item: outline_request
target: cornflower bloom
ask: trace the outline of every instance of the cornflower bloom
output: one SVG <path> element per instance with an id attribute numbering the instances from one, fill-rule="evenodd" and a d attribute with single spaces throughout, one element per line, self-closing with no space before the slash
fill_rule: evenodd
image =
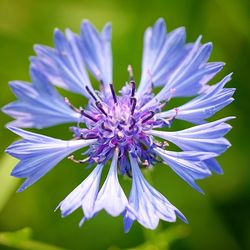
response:
<path id="1" fill-rule="evenodd" d="M 187 221 L 183 214 L 160 193 L 148 183 L 141 172 L 141 168 L 149 168 L 160 162 L 168 166 L 194 189 L 203 192 L 195 181 L 210 176 L 212 172 L 221 174 L 222 170 L 216 160 L 231 144 L 223 137 L 232 128 L 226 122 L 234 117 L 229 117 L 211 122 L 205 121 L 233 101 L 234 88 L 223 88 L 231 78 L 231 73 L 214 85 L 207 84 L 225 65 L 220 62 L 208 62 L 212 47 L 211 43 L 201 44 L 201 36 L 193 43 L 185 43 L 185 28 L 179 28 L 167 33 L 164 19 L 160 19 L 145 31 L 141 79 L 137 87 L 133 74 L 132 66 L 128 66 L 129 79 L 118 95 L 113 84 L 112 75 L 111 24 L 107 24 L 100 33 L 86 20 L 82 23 L 80 36 L 67 29 L 64 34 L 57 28 L 54 33 L 54 48 L 38 45 L 34 47 L 37 56 L 31 58 L 30 74 L 32 83 L 13 81 L 9 85 L 18 99 L 4 107 L 3 111 L 15 119 L 6 127 L 24 139 L 15 142 L 6 149 L 7 153 L 20 160 L 11 174 L 16 177 L 26 179 L 17 191 L 23 191 L 41 178 L 66 157 L 74 162 L 86 164 L 92 171 L 87 178 L 72 191 L 58 206 L 63 217 L 81 208 L 84 214 L 80 224 L 93 217 L 103 209 L 113 216 L 123 215 L 125 232 L 128 232 L 135 220 L 145 227 L 152 229 L 156 228 L 160 219 L 170 222 L 176 221 L 176 216 L 185 222 Z M 21 128 L 34 128 L 38 129 L 72 122 L 77 125 L 70 127 L 74 139 L 61 140 L 20 129 Z M 82 95 L 88 99 L 87 107 L 75 107 L 68 98 L 63 98 L 55 87 L 62 88 Z M 118 172 L 132 179 L 131 195 L 127 198 L 118 180 Z M 191 128 L 173 132 L 170 128 L 177 119 L 194 124 Z M 178 97 L 195 97 L 184 104 L 168 110 L 170 99 Z M 94 90 L 89 79 L 87 70 L 100 82 L 100 90 Z M 76 159 L 72 152 L 88 147 L 87 151 L 82 152 L 83 159 Z M 108 173 L 103 184 L 99 184 L 104 167 L 108 168 Z M 176 151 L 169 150 L 172 143 L 180 149 Z M 157 94 L 152 93 L 155 87 L 161 88 Z"/>

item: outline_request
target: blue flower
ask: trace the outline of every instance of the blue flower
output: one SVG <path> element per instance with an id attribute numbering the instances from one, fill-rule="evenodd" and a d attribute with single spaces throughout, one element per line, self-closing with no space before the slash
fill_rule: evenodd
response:
<path id="1" fill-rule="evenodd" d="M 22 191 L 37 181 L 66 157 L 74 162 L 88 165 L 92 172 L 57 206 L 64 218 L 80 207 L 84 214 L 80 224 L 96 215 L 103 209 L 112 216 L 122 215 L 124 219 L 124 228 L 127 233 L 135 220 L 145 227 L 152 229 L 156 228 L 160 219 L 170 222 L 175 222 L 177 217 L 187 223 L 185 216 L 162 195 L 148 183 L 141 172 L 141 168 L 150 168 L 160 161 L 169 167 L 192 187 L 203 193 L 195 181 L 210 176 L 213 172 L 219 174 L 223 173 L 216 159 L 220 155 L 231 145 L 224 137 L 231 128 L 226 122 L 234 117 L 229 117 L 211 122 L 205 121 L 232 102 L 233 88 L 225 88 L 225 84 L 231 79 L 231 73 L 218 83 L 210 86 L 208 82 L 223 68 L 224 64 L 220 62 L 208 62 L 212 48 L 212 43 L 201 45 L 201 36 L 193 43 L 185 43 L 185 28 L 179 28 L 167 34 L 164 19 L 160 19 L 145 32 L 141 79 L 137 88 L 134 78 L 132 67 L 128 65 L 129 80 L 121 90 L 119 95 L 115 93 L 112 78 L 111 25 L 107 24 L 100 33 L 87 21 L 82 22 L 80 36 L 67 29 L 64 34 L 56 28 L 54 35 L 54 48 L 39 45 L 35 46 L 36 56 L 31 58 L 30 74 L 32 83 L 17 81 L 9 83 L 18 100 L 4 106 L 3 111 L 15 119 L 6 127 L 24 139 L 14 143 L 6 149 L 7 153 L 20 160 L 11 174 L 16 177 L 26 179 L 18 191 Z M 74 138 L 67 141 L 25 131 L 20 128 L 45 128 L 63 123 L 75 123 L 70 128 Z M 87 107 L 75 107 L 68 98 L 63 98 L 55 87 L 62 88 L 82 95 L 88 99 Z M 131 195 L 127 198 L 118 180 L 118 173 L 125 175 L 132 179 Z M 167 105 L 175 97 L 195 97 L 183 105 L 168 110 Z M 168 130 L 177 119 L 192 123 L 192 127 L 179 131 Z M 88 71 L 100 82 L 100 90 L 94 90 L 88 76 Z M 85 147 L 89 148 L 81 154 L 87 156 L 83 159 L 77 160 L 72 153 Z M 105 167 L 109 169 L 104 184 L 100 184 L 102 172 Z M 180 150 L 171 151 L 171 144 L 175 144 Z M 155 87 L 161 87 L 157 94 L 152 93 Z"/>

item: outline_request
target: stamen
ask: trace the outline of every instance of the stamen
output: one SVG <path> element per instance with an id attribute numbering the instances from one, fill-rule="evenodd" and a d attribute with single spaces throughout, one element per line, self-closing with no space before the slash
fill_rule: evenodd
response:
<path id="1" fill-rule="evenodd" d="M 155 113 L 152 111 L 150 111 L 150 115 L 144 119 L 143 118 L 142 123 L 144 123 L 149 120 L 153 117 Z"/>
<path id="2" fill-rule="evenodd" d="M 118 130 L 117 135 L 118 139 L 122 139 L 124 136 L 123 132 L 119 131 Z"/>
<path id="3" fill-rule="evenodd" d="M 80 113 L 80 110 L 74 106 L 74 105 L 70 103 L 69 99 L 66 97 L 65 96 L 64 100 L 67 105 L 73 110 L 79 113 Z"/>
<path id="4" fill-rule="evenodd" d="M 131 98 L 131 115 L 135 114 L 134 113 L 137 101 L 136 98 L 132 97 Z"/>
<path id="5" fill-rule="evenodd" d="M 168 147 L 169 145 L 169 143 L 168 142 L 164 140 L 162 144 L 162 147 Z"/>
<path id="6" fill-rule="evenodd" d="M 132 116 L 131 120 L 132 118 L 132 123 L 129 127 L 130 130 L 135 126 L 136 122 L 136 121 Z"/>
<path id="7" fill-rule="evenodd" d="M 102 122 L 101 127 L 102 129 L 108 131 L 108 132 L 112 132 L 113 131 L 109 128 L 105 127 L 105 124 L 103 123 Z"/>
<path id="8" fill-rule="evenodd" d="M 93 135 L 87 135 L 84 137 L 81 138 L 86 140 L 90 139 L 97 139 L 100 137 L 96 135 L 91 134 Z"/>
<path id="9" fill-rule="evenodd" d="M 145 166 L 149 166 L 149 164 L 148 160 L 144 160 L 144 162 L 142 162 L 142 165 Z"/>
<path id="10" fill-rule="evenodd" d="M 155 140 L 154 143 L 154 145 L 158 146 L 156 147 L 165 148 L 167 146 L 169 146 L 169 143 L 166 141 L 165 140 L 161 142 Z"/>
<path id="11" fill-rule="evenodd" d="M 95 163 L 99 163 L 99 157 L 94 157 L 91 159 L 93 159 Z"/>
<path id="12" fill-rule="evenodd" d="M 89 133 L 85 135 L 82 133 L 81 132 L 80 139 L 88 140 L 89 139 L 98 139 L 99 137 L 96 132 L 90 131 L 91 132 L 87 132 Z"/>
<path id="13" fill-rule="evenodd" d="M 133 70 L 131 65 L 128 65 L 128 69 L 130 80 L 130 81 L 134 80 Z"/>
<path id="14" fill-rule="evenodd" d="M 82 116 L 84 116 L 93 121 L 96 122 L 99 120 L 95 118 L 88 114 L 82 109 L 81 108 L 80 112 Z"/>
<path id="15" fill-rule="evenodd" d="M 103 107 L 100 101 L 96 101 L 95 103 L 98 109 L 106 116 L 107 116 L 107 114 L 103 108 Z"/>
<path id="16" fill-rule="evenodd" d="M 114 102 L 116 105 L 117 101 L 116 94 L 115 93 L 113 84 L 111 83 L 110 85 L 109 83 L 111 91 Z"/>
<path id="17" fill-rule="evenodd" d="M 79 164 L 80 163 L 85 163 L 91 158 L 89 157 L 88 157 L 82 160 L 76 160 L 74 157 L 74 155 L 72 155 L 68 157 L 68 159 L 74 162 Z"/>
<path id="18" fill-rule="evenodd" d="M 132 88 L 131 93 L 131 97 L 134 97 L 136 85 L 135 86 L 135 82 L 136 81 L 132 80 L 130 82 Z"/>
<path id="19" fill-rule="evenodd" d="M 121 125 L 122 123 L 120 122 L 117 126 L 118 129 L 121 130 L 123 129 Z M 123 124 L 124 124 L 125 123 L 123 123 Z"/>
<path id="20" fill-rule="evenodd" d="M 168 103 L 169 102 L 165 101 L 161 103 L 159 107 L 161 109 L 163 109 Z"/>
<path id="21" fill-rule="evenodd" d="M 172 122 L 176 117 L 178 115 L 179 109 L 178 108 L 174 108 L 175 110 L 175 115 L 173 115 L 172 117 L 165 119 L 169 122 Z"/>
<path id="22" fill-rule="evenodd" d="M 85 86 L 85 87 L 87 91 L 94 100 L 97 101 L 97 99 L 95 95 L 93 93 L 88 86 Z"/>

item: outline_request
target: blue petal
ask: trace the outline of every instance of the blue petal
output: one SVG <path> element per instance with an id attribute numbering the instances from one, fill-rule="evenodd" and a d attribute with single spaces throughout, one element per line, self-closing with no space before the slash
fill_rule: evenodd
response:
<path id="1" fill-rule="evenodd" d="M 32 66 L 36 68 L 45 74 L 51 83 L 55 85 L 73 92 L 82 94 L 87 97 L 90 97 L 86 89 L 86 85 L 93 91 L 92 87 L 85 68 L 84 61 L 83 57 L 81 53 L 81 46 L 79 37 L 72 32 L 67 28 L 65 36 L 60 30 L 56 29 L 54 33 L 54 39 L 55 49 L 50 48 L 46 46 L 36 45 L 34 48 L 37 54 L 37 57 L 31 57 Z"/>
<path id="2" fill-rule="evenodd" d="M 94 205 L 97 197 L 101 175 L 103 167 L 104 166 L 100 164 L 95 167 L 95 168 L 89 176 L 78 186 L 59 204 L 60 209 L 63 217 L 64 217 L 70 214 L 80 207 L 82 207 L 84 214 L 86 218 L 89 218 L 93 216 L 94 209 Z"/>
<path id="3" fill-rule="evenodd" d="M 13 127 L 9 127 L 10 130 L 24 139 L 16 142 L 15 142 L 7 148 L 5 152 L 16 158 L 20 160 L 20 161 L 13 170 L 11 174 L 16 177 L 22 178 L 26 178 L 26 179 L 18 191 L 20 192 L 22 191 L 34 183 L 42 177 L 49 171 L 58 163 L 66 157 L 66 156 L 79 149 L 87 146 L 94 143 L 97 140 L 83 140 L 67 141 L 56 139 L 42 135 L 37 134 Z"/>
<path id="4" fill-rule="evenodd" d="M 179 28 L 175 30 L 168 34 L 166 32 L 166 26 L 164 20 L 161 18 L 156 21 L 156 22 L 152 29 L 150 26 L 146 31 L 144 35 L 144 45 L 142 65 L 142 74 L 140 83 L 137 91 L 137 95 L 141 94 L 151 87 L 152 81 L 155 86 L 159 86 L 166 82 L 167 77 L 171 72 L 181 61 L 187 53 L 188 49 L 185 45 L 185 28 Z"/>
<path id="5" fill-rule="evenodd" d="M 223 88 L 227 82 L 231 80 L 231 74 L 229 74 L 220 82 L 215 85 L 209 87 L 207 91 L 193 99 L 187 103 L 177 108 L 178 111 L 176 115 L 176 109 L 171 110 L 157 114 L 157 117 L 162 118 L 167 118 L 175 116 L 175 118 L 187 121 L 198 124 L 206 122 L 203 120 L 209 118 L 217 112 L 229 104 L 234 100 L 232 96 L 235 90 L 234 88 Z"/>
<path id="6" fill-rule="evenodd" d="M 117 173 L 118 150 L 116 149 L 114 153 L 113 159 L 109 170 L 108 175 L 101 189 L 98 194 L 98 196 L 95 203 L 94 213 L 96 213 L 103 209 L 105 209 L 109 214 L 113 216 L 117 216 L 123 212 L 128 206 L 128 202 L 126 196 L 123 191 L 119 183 Z"/>
<path id="7" fill-rule="evenodd" d="M 112 28 L 110 23 L 106 24 L 101 33 L 98 33 L 94 26 L 88 21 L 84 20 L 81 27 L 81 36 L 80 34 L 82 45 L 82 51 L 84 59 L 89 69 L 96 79 L 104 83 L 104 87 L 103 91 L 106 91 L 105 87 L 112 83 L 112 61 L 111 40 L 111 36 Z M 107 93 L 111 92 L 107 88 Z"/>
<path id="8" fill-rule="evenodd" d="M 160 52 L 160 50 L 164 44 L 166 39 L 166 26 L 165 21 L 161 18 L 155 22 L 155 23 L 153 28 L 149 27 L 145 32 L 144 37 L 144 46 L 142 64 L 142 68 L 146 70 L 147 69 L 151 66 L 152 66 L 154 59 L 155 61 L 157 56 Z"/>
<path id="9" fill-rule="evenodd" d="M 224 123 L 234 117 L 228 117 L 216 121 L 200 125 L 195 126 L 191 128 L 175 132 L 160 131 L 152 130 L 149 132 L 150 134 L 172 142 L 183 150 L 192 150 L 197 151 L 212 152 L 218 155 L 224 152 L 230 145 L 230 144 L 223 136 L 231 129 L 231 125 Z"/>
<path id="10" fill-rule="evenodd" d="M 133 221 L 136 220 L 145 227 L 151 229 L 155 229 L 157 226 L 160 219 L 170 222 L 176 221 L 176 215 L 182 219 L 183 221 L 187 222 L 185 216 L 175 207 L 161 194 L 148 183 L 143 176 L 140 170 L 138 165 L 137 160 L 130 155 L 130 160 L 132 169 L 133 179 L 132 187 L 129 199 L 129 205 L 136 211 L 136 215 L 127 210 L 124 214 L 125 233 L 129 230 L 131 226 Z"/>
<path id="11" fill-rule="evenodd" d="M 217 174 L 223 174 L 223 171 L 216 159 L 212 158 L 210 159 L 208 159 L 203 162 L 206 164 L 206 165 L 210 170 L 211 171 Z"/>
<path id="12" fill-rule="evenodd" d="M 155 97 L 148 103 L 142 108 L 145 109 L 161 101 L 165 101 L 172 97 L 179 97 L 192 96 L 203 91 L 206 87 L 207 82 L 217 74 L 221 70 L 225 63 L 206 63 L 209 57 L 212 49 L 212 44 L 208 43 L 201 46 L 200 43 L 201 37 L 199 37 L 196 42 L 185 56 L 184 58 L 174 70 L 169 75 L 164 85 L 165 85 Z"/>
<path id="13" fill-rule="evenodd" d="M 132 226 L 135 219 L 135 217 L 131 214 L 129 212 L 125 211 L 123 215 L 124 225 L 124 232 L 127 233 L 129 232 Z"/>
<path id="14" fill-rule="evenodd" d="M 53 87 L 48 81 L 47 78 L 36 70 L 32 68 L 31 71 L 32 80 L 32 84 L 27 83 L 18 81 L 12 82 L 11 81 L 10 86 L 13 92 L 18 98 L 19 100 L 13 102 L 7 105 L 3 108 L 3 112 L 11 116 L 17 120 L 11 122 L 9 125 L 18 127 L 29 128 L 42 128 L 52 126 L 58 124 L 72 122 L 78 122 L 80 119 L 80 115 L 74 111 L 67 105 L 62 97 Z"/>
<path id="15" fill-rule="evenodd" d="M 205 178 L 211 175 L 211 172 L 203 161 L 204 160 L 214 157 L 214 154 L 207 154 L 204 152 L 191 151 L 179 152 L 173 152 L 161 149 L 162 148 L 153 148 L 154 152 L 161 157 L 166 164 L 193 188 L 202 193 L 204 193 L 202 189 L 195 183 L 195 180 Z"/>

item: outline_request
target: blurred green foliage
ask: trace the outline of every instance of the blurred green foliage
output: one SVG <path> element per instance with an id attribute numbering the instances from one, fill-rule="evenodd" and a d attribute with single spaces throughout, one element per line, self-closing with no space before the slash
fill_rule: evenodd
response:
<path id="1" fill-rule="evenodd" d="M 4 154 L 0 160 L 0 166 L 6 166 L 0 168 L 0 175 L 1 187 L 0 206 L 0 213 L 5 206 L 11 196 L 15 190 L 19 181 L 18 179 L 12 178 L 10 177 L 10 173 L 12 169 L 13 166 L 18 163 L 17 159 L 14 158 L 6 154 Z"/>
<path id="2" fill-rule="evenodd" d="M 78 32 L 82 18 L 90 19 L 100 29 L 108 20 L 113 23 L 114 80 L 117 91 L 127 79 L 127 65 L 132 63 L 137 81 L 140 74 L 140 69 L 143 33 L 146 27 L 152 24 L 159 17 L 164 17 L 167 22 L 169 31 L 182 25 L 187 28 L 187 41 L 193 41 L 199 34 L 203 34 L 203 42 L 212 41 L 214 48 L 211 60 L 227 62 L 226 68 L 212 82 L 233 71 L 233 79 L 228 86 L 237 88 L 234 103 L 218 114 L 213 119 L 236 114 L 237 119 L 231 122 L 234 128 L 228 136 L 233 146 L 219 160 L 225 171 L 223 176 L 214 176 L 199 183 L 207 194 L 202 196 L 188 186 L 166 167 L 158 165 L 152 173 L 152 180 L 157 188 L 186 215 L 190 223 L 187 227 L 178 221 L 175 225 L 161 222 L 159 230 L 153 232 L 143 229 L 136 222 L 129 234 L 123 234 L 122 218 L 112 218 L 103 212 L 79 229 L 78 222 L 82 217 L 81 210 L 64 219 L 60 217 L 59 212 L 52 212 L 58 203 L 77 185 L 86 177 L 89 171 L 66 160 L 61 163 L 43 179 L 23 193 L 14 193 L 19 181 L 9 176 L 10 172 L 16 161 L 7 156 L 0 156 L 0 232 L 13 232 L 0 234 L 0 249 L 47 249 L 60 249 L 60 247 L 71 250 L 94 249 L 182 249 L 225 250 L 250 249 L 250 195 L 249 142 L 250 86 L 249 82 L 250 34 L 250 0 L 180 0 L 128 1 L 118 0 L 108 1 L 96 0 L 90 1 L 68 0 L 0 0 L 0 64 L 1 90 L 0 107 L 15 99 L 8 86 L 7 82 L 11 80 L 29 80 L 28 68 L 29 64 L 28 57 L 34 54 L 32 47 L 36 43 L 52 45 L 52 32 L 55 26 L 64 29 L 68 27 Z M 11 119 L 1 113 L 0 147 L 2 152 L 16 137 L 5 129 L 4 125 Z M 60 138 L 70 138 L 66 124 L 45 130 L 41 133 Z M 87 102 L 80 96 L 70 94 L 64 90 L 63 95 L 67 95 L 76 105 L 83 105 Z M 121 178 L 121 183 L 127 191 L 130 186 L 130 181 Z M 35 241 L 31 240 L 29 229 L 18 230 L 26 227 L 32 228 Z M 25 241 L 29 248 L 12 244 Z M 182 123 L 177 123 L 176 129 L 183 127 Z M 181 239 L 173 242 L 172 239 Z M 183 237 L 188 233 L 188 237 Z"/>
<path id="3" fill-rule="evenodd" d="M 32 232 L 33 231 L 29 228 L 25 228 L 15 232 L 6 232 L 0 233 L 0 244 L 1 244 L 5 246 L 16 248 L 22 250 L 66 250 L 61 248 L 53 246 L 43 243 L 31 240 Z"/>

